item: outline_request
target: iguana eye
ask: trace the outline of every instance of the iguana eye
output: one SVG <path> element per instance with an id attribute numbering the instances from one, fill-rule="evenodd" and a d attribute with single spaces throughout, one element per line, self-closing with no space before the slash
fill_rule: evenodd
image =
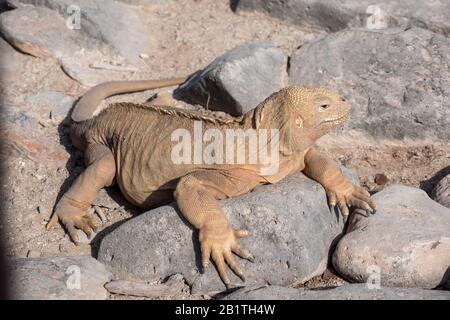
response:
<path id="1" fill-rule="evenodd" d="M 327 109 L 330 105 L 328 104 L 323 104 L 319 106 L 321 107 L 320 108 L 323 110 Z"/>

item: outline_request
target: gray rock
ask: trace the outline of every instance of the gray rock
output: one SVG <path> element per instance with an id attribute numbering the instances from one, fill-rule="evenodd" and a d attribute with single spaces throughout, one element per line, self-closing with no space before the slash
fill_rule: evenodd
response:
<path id="1" fill-rule="evenodd" d="M 163 283 L 159 284 L 151 284 L 144 282 L 138 282 L 118 280 L 119 281 L 112 281 L 105 285 L 105 288 L 110 292 L 116 294 L 131 296 L 135 296 L 151 298 L 163 298 L 172 297 L 180 294 L 186 287 L 183 276 L 178 274 L 170 276 L 168 280 Z"/>
<path id="2" fill-rule="evenodd" d="M 74 102 L 73 98 L 67 96 L 61 92 L 53 91 L 48 91 L 44 92 L 40 92 L 27 97 L 26 102 L 30 108 L 45 116 L 56 119 L 61 119 L 67 116 Z"/>
<path id="3" fill-rule="evenodd" d="M 204 69 L 193 75 L 190 80 L 174 92 L 176 97 L 192 103 L 201 105 L 212 110 L 224 111 L 234 115 L 241 115 L 254 108 L 268 96 L 284 87 L 287 82 L 286 68 L 287 64 L 287 57 L 282 50 L 271 45 L 265 44 L 251 43 L 232 49 L 216 59 Z"/>
<path id="4" fill-rule="evenodd" d="M 1 55 L 0 64 L 0 75 L 1 73 L 0 81 L 5 84 L 5 88 L 8 85 L 6 84 L 20 81 L 19 76 L 23 72 L 27 72 L 24 70 L 27 61 L 33 57 L 23 55 L 18 52 L 6 41 L 2 38 L 0 38 L 0 57 Z"/>
<path id="5" fill-rule="evenodd" d="M 366 284 L 348 284 L 336 288 L 316 290 L 308 290 L 289 288 L 277 286 L 268 286 L 257 288 L 242 288 L 225 297 L 224 300 L 318 300 L 450 300 L 450 291 L 438 290 L 427 290 L 415 288 L 405 288 L 383 287 L 376 289 L 369 289 Z"/>
<path id="6" fill-rule="evenodd" d="M 78 50 L 87 44 L 76 32 L 66 28 L 64 19 L 57 13 L 46 8 L 23 7 L 15 10 L 5 12 L 0 15 L 0 31 L 7 41 L 20 51 L 42 58 L 60 59 L 63 55 L 67 55 L 74 51 Z"/>
<path id="7" fill-rule="evenodd" d="M 450 173 L 440 180 L 440 181 L 436 186 L 432 192 L 432 198 L 439 203 L 448 208 L 450 208 Z"/>
<path id="8" fill-rule="evenodd" d="M 122 56 L 134 63 L 140 63 L 139 54 L 143 52 L 146 44 L 148 44 L 150 32 L 142 22 L 137 13 L 133 8 L 122 3 L 110 0 L 106 6 L 103 1 L 97 0 L 19 0 L 14 2 L 16 6 L 33 5 L 51 9 L 58 13 L 64 19 L 65 23 L 77 14 L 77 8 L 80 8 L 80 27 L 76 32 L 90 38 L 95 39 L 112 47 Z M 71 30 L 66 27 L 66 31 L 59 34 L 68 32 Z M 72 7 L 76 10 L 71 11 Z M 53 39 L 55 42 L 58 38 Z"/>
<path id="9" fill-rule="evenodd" d="M 450 210 L 431 200 L 424 191 L 412 187 L 400 185 L 390 185 L 382 191 L 374 195 L 373 199 L 378 206 L 376 214 L 368 217 L 358 211 L 353 214 L 349 222 L 347 233 L 339 242 L 333 255 L 333 264 L 337 272 L 345 278 L 353 282 L 380 281 L 383 286 L 433 288 L 440 286 L 448 287 L 450 282 Z"/>
<path id="10" fill-rule="evenodd" d="M 305 44 L 291 56 L 290 84 L 327 87 L 338 92 L 349 100 L 353 107 L 351 117 L 337 133 L 337 135 L 344 133 L 352 137 L 368 138 L 376 142 L 383 138 L 400 141 L 417 140 L 439 141 L 443 143 L 450 142 L 450 54 L 450 41 L 445 37 L 420 28 L 405 29 L 388 29 L 380 31 L 370 31 L 366 29 L 351 29 L 329 35 L 322 39 Z"/>
<path id="11" fill-rule="evenodd" d="M 133 5 L 145 5 L 149 6 L 154 5 L 165 5 L 170 4 L 178 0 L 114 0 L 116 1 L 125 3 Z"/>
<path id="12" fill-rule="evenodd" d="M 67 161 L 69 154 L 55 139 L 51 139 L 40 132 L 38 120 L 34 117 L 14 106 L 8 105 L 2 107 L 2 111 L 0 115 L 0 119 L 3 123 L 0 132 L 3 138 L 3 147 L 2 151 L 5 156 L 16 158 L 26 158 L 38 162 L 56 161 L 61 164 Z"/>
<path id="13" fill-rule="evenodd" d="M 111 48 L 96 39 L 83 36 L 80 32 L 67 28 L 66 22 L 58 12 L 42 7 L 25 6 L 0 14 L 0 32 L 10 44 L 20 51 L 40 58 L 52 60 L 62 65 L 62 69 L 72 78 L 87 86 L 92 86 L 107 80 L 122 80 L 128 73 L 114 70 L 118 66 L 128 66 L 124 58 L 114 53 Z"/>
<path id="14" fill-rule="evenodd" d="M 337 31 L 346 28 L 349 24 L 353 24 L 358 20 L 361 24 L 366 25 L 368 17 L 372 15 L 375 11 L 367 10 L 370 5 L 376 5 L 396 22 L 402 24 L 406 23 L 448 35 L 450 34 L 450 3 L 447 1 L 437 1 L 431 0 L 419 1 L 399 0 L 395 1 L 385 0 L 379 0 L 375 1 L 367 0 L 352 0 L 340 1 L 318 0 L 286 0 L 282 1 L 268 0 L 234 0 L 232 6 L 238 10 L 258 10 L 275 17 L 281 19 L 303 26 L 307 26 L 314 27 L 331 31 Z"/>
<path id="15" fill-rule="evenodd" d="M 47 300 L 59 299 L 64 300 L 68 299 L 72 300 L 85 299 L 89 299 L 102 300 L 108 298 L 108 293 L 103 285 L 112 279 L 112 275 L 106 270 L 104 266 L 92 257 L 84 256 L 75 256 L 71 257 L 60 257 L 28 258 L 16 259 L 11 261 L 12 273 L 16 276 L 10 280 L 13 288 L 12 297 L 16 299 Z"/>
<path id="16" fill-rule="evenodd" d="M 300 173 L 285 179 L 277 184 L 262 186 L 250 193 L 239 197 L 225 200 L 220 203 L 234 228 L 245 228 L 253 232 L 251 237 L 240 240 L 240 244 L 248 248 L 254 255 L 256 259 L 254 263 L 239 259 L 239 264 L 243 269 L 247 278 L 246 284 L 265 283 L 284 285 L 304 282 L 325 271 L 330 248 L 343 229 L 342 219 L 328 209 L 324 188 Z M 175 206 L 163 206 L 140 215 L 121 225 L 102 240 L 98 255 L 99 260 L 112 268 L 113 272 L 121 279 L 160 280 L 177 273 L 182 274 L 194 293 L 207 293 L 225 289 L 214 267 L 210 267 L 204 274 L 200 274 L 200 256 L 197 234 L 181 218 Z M 241 285 L 241 281 L 230 272 L 230 278 L 232 283 Z"/>
<path id="17" fill-rule="evenodd" d="M 98 61 L 103 61 L 107 56 L 100 53 L 101 52 L 85 51 L 80 51 L 71 56 L 64 56 L 60 61 L 62 70 L 71 78 L 77 81 L 88 88 L 107 81 L 124 80 L 129 80 L 129 71 L 120 71 L 119 68 L 116 72 L 114 65 L 117 63 L 114 61 L 122 61 L 116 57 L 111 57 L 110 60 L 98 68 L 93 66 L 97 64 Z M 129 69 L 125 67 L 125 70 L 132 70 L 134 69 Z"/>
<path id="18" fill-rule="evenodd" d="M 37 120 L 33 117 L 25 113 L 15 106 L 7 105 L 1 107 L 1 111 L 0 118 L 3 121 L 7 121 L 13 124 L 19 126 L 23 130 L 31 130 L 29 131 L 37 130 L 39 126 Z"/>

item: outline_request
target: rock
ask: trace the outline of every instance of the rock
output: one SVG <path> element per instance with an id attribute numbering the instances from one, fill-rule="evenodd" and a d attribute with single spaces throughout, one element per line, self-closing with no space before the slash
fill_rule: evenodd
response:
<path id="1" fill-rule="evenodd" d="M 369 0 L 330 1 L 324 0 L 287 0 L 283 1 L 267 0 L 233 0 L 233 8 L 236 10 L 258 10 L 277 18 L 291 22 L 295 24 L 323 29 L 334 32 L 345 28 L 357 22 L 365 26 L 372 26 L 371 22 L 375 19 L 381 19 L 386 16 L 381 13 L 384 12 L 392 20 L 394 24 L 405 24 L 405 23 L 439 32 L 445 35 L 450 35 L 450 3 L 446 1 L 439 1 L 429 0 L 412 2 L 408 0 L 400 0 L 396 1 L 384 0 L 373 1 Z"/>
<path id="2" fill-rule="evenodd" d="M 450 208 L 450 174 L 449 174 L 445 176 L 445 177 L 441 179 L 432 192 L 432 198 L 439 203 L 444 206 L 448 208 Z"/>
<path id="3" fill-rule="evenodd" d="M 88 87 L 91 87 L 103 82 L 110 81 L 130 80 L 130 79 L 132 73 L 138 73 L 139 71 L 136 67 L 129 65 L 126 61 L 119 57 L 112 55 L 103 53 L 99 51 L 90 51 L 82 50 L 73 53 L 71 56 L 64 56 L 60 61 L 62 70 L 71 78 Z M 149 77 L 144 75 L 140 76 L 144 78 Z M 137 79 L 131 79 L 132 80 L 139 80 Z"/>
<path id="4" fill-rule="evenodd" d="M 400 185 L 390 185 L 382 191 L 374 195 L 373 199 L 378 206 L 376 214 L 369 217 L 357 213 L 353 214 L 349 222 L 348 232 L 339 242 L 333 255 L 333 264 L 337 272 L 345 278 L 353 282 L 365 282 L 369 280 L 380 281 L 383 286 L 433 288 L 440 286 L 450 286 L 450 210 L 431 200 L 424 191 L 412 187 Z"/>
<path id="5" fill-rule="evenodd" d="M 37 120 L 33 117 L 24 112 L 19 110 L 16 106 L 7 105 L 1 107 L 2 112 L 0 115 L 0 119 L 8 123 L 13 124 L 20 126 L 24 129 L 33 131 L 38 129 L 39 125 Z"/>
<path id="6" fill-rule="evenodd" d="M 67 250 L 67 247 L 64 243 L 60 243 L 58 247 L 58 248 L 61 253 L 65 253 L 69 250 Z"/>
<path id="7" fill-rule="evenodd" d="M 405 288 L 383 287 L 376 289 L 369 289 L 366 284 L 348 284 L 336 288 L 316 290 L 306 290 L 282 287 L 278 286 L 268 286 L 257 288 L 243 288 L 236 291 L 225 297 L 224 300 L 450 300 L 450 292 L 442 290 L 428 290 L 413 288 Z"/>
<path id="8" fill-rule="evenodd" d="M 104 5 L 104 1 L 94 0 L 18 0 L 15 5 L 22 6 L 29 4 L 39 7 L 48 8 L 57 13 L 69 24 L 75 27 L 75 32 L 89 38 L 97 40 L 108 45 L 122 56 L 134 63 L 140 63 L 139 54 L 145 51 L 146 46 L 149 42 L 149 35 L 151 33 L 142 22 L 137 13 L 133 8 L 122 3 L 114 1 L 109 1 L 108 5 Z M 66 33 L 70 30 L 66 27 Z"/>
<path id="9" fill-rule="evenodd" d="M 7 1 L 5 0 L 0 0 L 0 13 L 9 9 L 8 4 L 7 6 Z"/>
<path id="10" fill-rule="evenodd" d="M 323 273 L 326 267 L 330 248 L 343 229 L 342 219 L 329 210 L 323 188 L 300 173 L 285 179 L 277 184 L 262 186 L 243 196 L 222 201 L 221 204 L 233 227 L 249 229 L 252 234 L 249 238 L 241 239 L 240 243 L 251 251 L 256 258 L 254 264 L 240 258 L 238 262 L 245 272 L 247 284 L 266 283 L 285 285 L 304 282 Z M 186 281 L 191 287 L 192 293 L 208 293 L 225 289 L 214 267 L 209 267 L 204 274 L 200 274 L 200 257 L 197 233 L 181 219 L 175 205 L 170 205 L 157 208 L 134 218 L 124 223 L 103 238 L 99 249 L 98 260 L 111 267 L 113 271 L 120 279 L 152 281 L 162 279 L 177 273 L 182 274 Z M 240 280 L 233 274 L 229 272 L 232 283 L 241 284 Z"/>
<path id="11" fill-rule="evenodd" d="M 377 173 L 374 178 L 374 182 L 378 185 L 383 186 L 388 184 L 389 182 L 390 184 L 390 179 L 383 173 Z"/>
<path id="12" fill-rule="evenodd" d="M 30 159 L 36 162 L 55 162 L 58 164 L 66 163 L 69 157 L 69 153 L 60 144 L 57 139 L 51 139 L 39 131 L 38 121 L 24 113 L 17 110 L 13 107 L 8 107 L 7 112 L 2 114 L 0 118 L 3 120 L 0 130 L 2 137 L 3 144 L 1 152 L 7 157 L 14 157 Z"/>
<path id="13" fill-rule="evenodd" d="M 111 280 L 112 276 L 101 263 L 91 257 L 85 256 L 75 256 L 71 257 L 22 258 L 11 261 L 12 273 L 16 276 L 11 280 L 11 285 L 13 289 L 12 295 L 13 299 L 48 300 L 58 299 L 65 300 L 91 299 L 102 300 L 108 298 L 108 293 L 104 287 L 105 283 Z"/>
<path id="14" fill-rule="evenodd" d="M 25 7 L 3 13 L 0 16 L 0 31 L 7 41 L 20 51 L 42 58 L 51 58 L 57 60 L 61 58 L 64 54 L 68 55 L 87 44 L 76 32 L 66 28 L 64 19 L 57 13 L 51 10 L 44 8 Z M 60 31 L 65 29 L 65 33 Z"/>
<path id="15" fill-rule="evenodd" d="M 353 138 L 367 139 L 374 143 L 380 143 L 381 139 L 416 142 L 423 140 L 444 143 L 450 142 L 450 59 L 450 41 L 445 37 L 420 28 L 412 28 L 407 30 L 395 29 L 372 31 L 365 29 L 351 29 L 329 35 L 322 39 L 305 44 L 291 56 L 290 84 L 309 86 L 322 86 L 335 90 L 348 99 L 353 107 L 351 117 L 333 137 L 340 136 L 344 133 Z"/>
<path id="16" fill-rule="evenodd" d="M 24 70 L 27 60 L 31 59 L 31 57 L 22 54 L 18 52 L 7 42 L 2 38 L 0 38 L 0 56 L 2 57 L 0 60 L 0 75 L 1 73 L 0 82 L 4 83 L 5 89 L 8 85 L 8 83 L 18 81 L 19 76 Z"/>
<path id="17" fill-rule="evenodd" d="M 215 59 L 212 63 L 192 76 L 190 80 L 180 87 L 174 93 L 177 98 L 185 100 L 194 104 L 198 104 L 213 110 L 224 111 L 234 115 L 241 115 L 251 110 L 271 94 L 279 90 L 285 86 L 287 81 L 286 67 L 287 63 L 287 57 L 282 50 L 271 45 L 266 44 L 250 43 L 236 48 Z"/>
<path id="18" fill-rule="evenodd" d="M 65 118 L 74 104 L 74 99 L 60 92 L 52 91 L 48 91 L 46 92 L 40 92 L 36 94 L 26 97 L 26 102 L 32 110 L 36 111 L 43 117 L 55 119 L 60 120 Z"/>
<path id="19" fill-rule="evenodd" d="M 136 67 L 131 66 L 125 58 L 114 52 L 115 49 L 98 38 L 87 36 L 79 30 L 68 28 L 66 19 L 58 12 L 44 7 L 36 7 L 28 5 L 0 14 L 0 32 L 10 44 L 21 51 L 40 58 L 52 60 L 61 65 L 63 70 L 67 75 L 86 86 L 93 86 L 107 80 L 123 80 L 130 76 L 131 72 L 137 71 Z M 38 3 L 50 4 L 54 2 L 50 1 Z M 109 6 L 102 6 L 108 9 Z M 86 20 L 82 25 L 87 24 Z"/>
<path id="20" fill-rule="evenodd" d="M 146 6 L 155 5 L 166 5 L 172 3 L 177 0 L 116 0 L 116 1 L 125 3 L 133 5 L 148 5 Z"/>
<path id="21" fill-rule="evenodd" d="M 122 280 L 112 281 L 106 284 L 105 287 L 108 291 L 112 293 L 125 295 L 130 296 L 136 296 L 140 297 L 155 298 L 170 297 L 181 293 L 185 286 L 184 280 L 182 275 L 177 274 L 172 276 L 165 282 L 161 284 L 149 284 L 144 282 L 140 282 L 126 281 Z"/>

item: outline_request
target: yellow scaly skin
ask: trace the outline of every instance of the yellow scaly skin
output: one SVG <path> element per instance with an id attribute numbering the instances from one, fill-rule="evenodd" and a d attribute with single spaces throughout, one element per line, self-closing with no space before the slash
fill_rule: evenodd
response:
<path id="1" fill-rule="evenodd" d="M 86 212 L 102 187 L 117 184 L 126 198 L 135 205 L 145 208 L 152 208 L 175 200 L 185 218 L 198 229 L 204 269 L 213 260 L 225 285 L 230 284 L 226 264 L 244 280 L 244 274 L 233 258 L 233 253 L 249 260 L 254 259 L 250 252 L 238 244 L 238 239 L 250 235 L 247 230 L 236 229 L 231 226 L 219 204 L 219 200 L 240 195 L 249 192 L 258 185 L 278 182 L 286 176 L 301 171 L 321 184 L 325 188 L 330 206 L 338 206 L 343 216 L 349 216 L 348 205 L 367 210 L 375 209 L 375 205 L 365 189 L 355 186 L 344 176 L 336 163 L 319 152 L 314 145 L 316 140 L 342 123 L 349 115 L 350 107 L 341 97 L 325 89 L 297 87 L 285 88 L 267 98 L 258 107 L 239 118 L 218 119 L 213 116 L 195 112 L 151 105 L 119 104 L 112 105 L 96 116 L 73 124 L 72 133 L 74 144 L 85 151 L 87 168 L 78 178 L 57 204 L 54 214 L 48 225 L 48 230 L 59 220 L 65 226 L 73 241 L 77 242 L 76 228 L 82 229 L 89 235 L 98 225 Z M 263 176 L 260 172 L 261 164 L 240 164 L 232 165 L 220 164 L 206 165 L 202 164 L 182 165 L 172 164 L 170 156 L 171 132 L 182 127 L 192 133 L 193 121 L 201 121 L 205 128 L 217 128 L 223 132 L 227 129 L 279 129 L 280 135 L 279 169 L 277 173 Z M 89 93 L 93 102 L 99 100 L 94 91 Z M 90 113 L 85 110 L 77 110 L 83 116 Z M 96 106 L 85 104 L 89 110 L 94 110 Z M 107 90 L 102 87 L 104 97 Z"/>

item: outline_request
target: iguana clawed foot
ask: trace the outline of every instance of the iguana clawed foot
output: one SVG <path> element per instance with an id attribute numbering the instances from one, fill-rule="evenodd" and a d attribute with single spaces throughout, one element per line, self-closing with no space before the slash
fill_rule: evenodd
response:
<path id="1" fill-rule="evenodd" d="M 69 234 L 73 242 L 78 246 L 79 241 L 76 229 L 80 229 L 84 231 L 89 239 L 98 227 L 98 225 L 94 217 L 87 212 L 88 206 L 82 203 L 64 196 L 59 202 L 52 217 L 46 227 L 48 231 L 55 225 L 57 221 L 61 221 Z"/>
<path id="2" fill-rule="evenodd" d="M 235 229 L 231 228 L 226 221 L 223 222 L 206 225 L 199 230 L 199 240 L 201 245 L 202 261 L 203 270 L 207 268 L 211 257 L 217 268 L 221 278 L 227 287 L 231 283 L 225 265 L 225 261 L 236 275 L 240 277 L 242 281 L 246 281 L 243 273 L 236 263 L 233 257 L 233 252 L 242 258 L 243 258 L 253 262 L 254 258 L 249 251 L 239 246 L 237 239 L 244 237 L 249 236 L 249 232 L 247 230 Z"/>
<path id="3" fill-rule="evenodd" d="M 371 200 L 369 192 L 362 187 L 356 186 L 348 182 L 344 187 L 340 186 L 335 188 L 330 188 L 326 190 L 329 205 L 333 208 L 337 205 L 339 209 L 345 220 L 346 220 L 349 214 L 349 210 L 348 206 L 353 206 L 356 208 L 362 209 L 375 214 L 376 204 Z"/>

